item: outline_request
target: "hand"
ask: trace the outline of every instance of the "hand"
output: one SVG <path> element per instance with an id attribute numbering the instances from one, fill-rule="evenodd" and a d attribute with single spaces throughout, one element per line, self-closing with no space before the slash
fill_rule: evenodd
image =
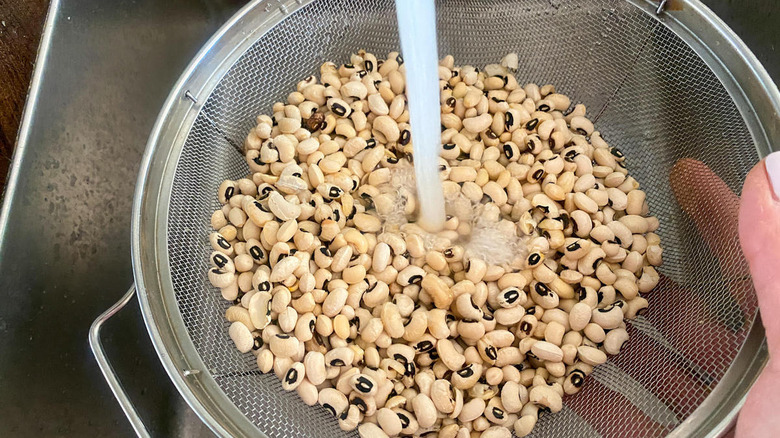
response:
<path id="1" fill-rule="evenodd" d="M 602 382 L 590 377 L 579 395 L 566 399 L 568 407 L 595 427 L 597 433 L 608 436 L 630 437 L 663 435 L 674 429 L 681 419 L 702 402 L 711 392 L 712 375 L 720 375 L 730 363 L 717 352 L 738 351 L 750 321 L 738 316 L 755 312 L 757 293 L 772 356 L 780 357 L 780 221 L 780 202 L 776 193 L 780 193 L 780 175 L 776 175 L 778 192 L 772 191 L 764 162 L 758 163 L 745 180 L 740 213 L 740 200 L 719 177 L 702 162 L 684 158 L 675 164 L 670 175 L 671 187 L 679 205 L 693 222 L 702 238 L 718 261 L 718 267 L 725 278 L 731 279 L 726 285 L 734 298 L 737 316 L 724 323 L 724 318 L 714 314 L 703 300 L 701 290 L 693 290 L 677 284 L 663 275 L 657 288 L 646 296 L 650 304 L 646 316 L 663 334 L 664 345 L 630 324 L 628 328 L 631 339 L 623 349 L 634 350 L 632 356 L 649 356 L 644 365 L 655 365 L 652 372 L 636 367 L 621 354 L 610 359 L 650 394 L 637 394 L 633 400 L 622 394 L 633 392 L 625 387 L 626 382 Z M 780 416 L 771 411 L 780 404 L 780 366 L 779 361 L 769 363 L 750 395 L 738 423 L 738 438 L 776 436 L 780 428 Z M 658 399 L 658 403 L 641 409 L 633 402 L 654 398 Z M 776 168 L 780 165 L 780 154 L 774 154 L 770 160 Z M 679 394 L 682 386 L 688 392 L 683 399 Z M 744 256 L 739 249 L 740 239 L 744 248 Z M 681 355 L 672 355 L 671 350 L 681 351 Z"/>
<path id="2" fill-rule="evenodd" d="M 750 392 L 738 420 L 736 432 L 736 438 L 772 437 L 780 435 L 780 416 L 776 410 L 780 402 L 780 152 L 774 152 L 750 171 L 747 177 L 743 188 L 739 219 L 739 232 L 742 248 L 749 265 L 756 291 L 766 333 L 770 357 L 769 361 Z"/>

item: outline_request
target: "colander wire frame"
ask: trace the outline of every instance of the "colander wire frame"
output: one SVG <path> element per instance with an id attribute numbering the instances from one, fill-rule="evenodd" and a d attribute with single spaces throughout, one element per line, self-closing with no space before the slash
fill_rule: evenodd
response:
<path id="1" fill-rule="evenodd" d="M 720 63 L 723 59 L 687 35 L 679 23 L 659 21 L 650 2 L 617 0 L 547 1 L 508 1 L 451 0 L 438 2 L 440 55 L 453 54 L 457 65 L 493 63 L 512 50 L 519 54 L 518 82 L 553 83 L 558 91 L 585 105 L 606 140 L 626 153 L 628 170 L 647 191 L 651 212 L 659 218 L 664 252 L 663 275 L 669 279 L 648 296 L 649 312 L 628 324 L 632 338 L 621 353 L 595 371 L 580 395 L 566 398 L 563 413 L 541 416 L 532 436 L 663 436 L 689 430 L 703 433 L 700 407 L 726 377 L 731 387 L 735 377 L 727 375 L 737 358 L 759 370 L 766 352 L 758 347 L 764 334 L 756 322 L 757 304 L 750 280 L 735 269 L 721 267 L 687 215 L 680 210 L 669 183 L 670 169 L 679 159 L 690 157 L 706 163 L 737 195 L 748 171 L 769 148 L 775 133 L 748 102 L 778 107 L 777 91 L 772 85 L 765 102 L 748 99 L 760 93 L 735 79 Z M 319 0 L 307 2 L 256 1 L 239 12 L 196 59 L 176 87 L 153 132 L 138 187 L 133 224 L 134 265 L 143 314 L 158 352 L 177 387 L 202 418 L 220 435 L 315 436 L 345 436 L 325 409 L 305 406 L 295 392 L 285 392 L 275 375 L 261 375 L 251 354 L 240 355 L 229 338 L 224 312 L 229 305 L 207 281 L 211 213 L 219 207 L 215 188 L 225 179 L 238 179 L 250 173 L 243 157 L 236 152 L 259 114 L 269 113 L 272 102 L 284 99 L 299 79 L 317 72 L 322 61 L 347 62 L 349 54 L 363 48 L 381 57 L 399 47 L 392 0 Z M 652 310 L 673 291 L 673 284 L 696 290 L 706 307 L 681 310 L 681 318 L 714 318 L 727 328 L 721 338 L 703 339 L 683 321 Z M 670 398 L 659 400 L 649 388 L 684 366 L 697 378 Z M 600 400 L 619 400 L 651 424 L 609 416 Z M 725 347 L 749 343 L 747 353 Z M 727 251 L 740 252 L 736 234 Z M 709 363 L 696 363 L 702 351 L 708 351 Z M 700 9 L 698 2 L 688 1 L 682 5 Z M 696 352 L 691 347 L 690 337 L 697 337 Z"/>

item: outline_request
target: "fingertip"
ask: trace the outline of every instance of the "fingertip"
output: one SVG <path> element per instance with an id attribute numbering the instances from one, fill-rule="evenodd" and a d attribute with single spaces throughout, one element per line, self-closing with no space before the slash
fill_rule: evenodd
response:
<path id="1" fill-rule="evenodd" d="M 766 173 L 773 192 L 773 197 L 775 201 L 780 201 L 780 150 L 767 156 L 764 161 Z"/>

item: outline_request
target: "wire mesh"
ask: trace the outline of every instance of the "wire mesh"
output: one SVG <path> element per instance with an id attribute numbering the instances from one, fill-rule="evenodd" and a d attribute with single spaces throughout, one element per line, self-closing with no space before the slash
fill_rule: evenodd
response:
<path id="1" fill-rule="evenodd" d="M 628 325 L 631 339 L 621 354 L 596 370 L 579 395 L 566 398 L 563 413 L 542 416 L 532 436 L 581 437 L 664 436 L 689 417 L 720 381 L 744 341 L 758 309 L 753 290 L 739 263 L 720 262 L 672 193 L 669 179 L 673 164 L 687 157 L 705 162 L 737 195 L 747 172 L 758 159 L 751 136 L 735 104 L 719 80 L 693 50 L 663 24 L 624 0 L 534 0 L 518 1 L 443 0 L 438 2 L 440 54 L 454 54 L 457 65 L 493 63 L 512 50 L 519 54 L 518 82 L 554 83 L 558 91 L 585 105 L 606 140 L 626 153 L 628 170 L 646 190 L 652 213 L 659 218 L 664 249 L 663 282 L 648 296 L 650 312 Z M 167 236 L 171 275 L 178 307 L 197 350 L 222 389 L 251 422 L 269 436 L 343 436 L 335 420 L 324 409 L 305 406 L 294 393 L 283 392 L 276 376 L 259 374 L 252 354 L 239 354 L 228 337 L 224 311 L 228 305 L 206 279 L 211 213 L 220 206 L 215 191 L 222 180 L 244 177 L 249 169 L 231 145 L 241 145 L 258 114 L 270 112 L 271 104 L 289 94 L 297 80 L 316 72 L 324 60 L 346 62 L 350 53 L 362 48 L 381 55 L 399 48 L 392 0 L 317 0 L 294 12 L 272 28 L 236 61 L 207 99 L 192 127 L 176 167 L 170 199 Z M 724 230 L 719 254 L 740 259 L 737 231 L 726 215 L 710 217 L 714 227 Z M 724 201 L 723 211 L 737 206 Z M 691 181 L 701 175 L 686 175 Z"/>

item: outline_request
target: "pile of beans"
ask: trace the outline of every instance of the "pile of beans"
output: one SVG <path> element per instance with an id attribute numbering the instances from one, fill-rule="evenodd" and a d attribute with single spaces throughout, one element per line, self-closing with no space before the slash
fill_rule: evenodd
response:
<path id="1" fill-rule="evenodd" d="M 411 167 L 413 143 L 408 122 L 403 59 L 394 51 L 383 60 L 361 50 L 346 64 L 323 63 L 319 74 L 300 81 L 284 102 L 274 103 L 272 116 L 261 115 L 245 141 L 246 159 L 252 173 L 245 179 L 223 181 L 217 192 L 222 208 L 212 215 L 210 281 L 232 305 L 226 310 L 230 337 L 241 352 L 255 354 L 260 371 L 277 374 L 285 390 L 296 390 L 305 404 L 325 406 L 345 431 L 357 428 L 362 437 L 417 435 L 438 431 L 438 437 L 506 437 L 530 433 L 541 413 L 561 411 L 563 396 L 577 393 L 595 367 L 619 352 L 628 338 L 624 320 L 636 317 L 648 304 L 640 294 L 650 292 L 658 282 L 662 250 L 657 233 L 658 219 L 649 216 L 644 192 L 626 170 L 624 155 L 605 141 L 587 117 L 585 105 L 574 105 L 551 85 L 517 84 L 517 54 L 480 69 L 471 66 L 455 67 L 451 55 L 440 61 L 442 138 L 440 174 L 449 207 L 449 215 L 444 230 L 431 234 L 415 225 L 416 203 Z M 514 242 L 510 258 L 492 258 L 473 241 L 479 226 Z"/>

